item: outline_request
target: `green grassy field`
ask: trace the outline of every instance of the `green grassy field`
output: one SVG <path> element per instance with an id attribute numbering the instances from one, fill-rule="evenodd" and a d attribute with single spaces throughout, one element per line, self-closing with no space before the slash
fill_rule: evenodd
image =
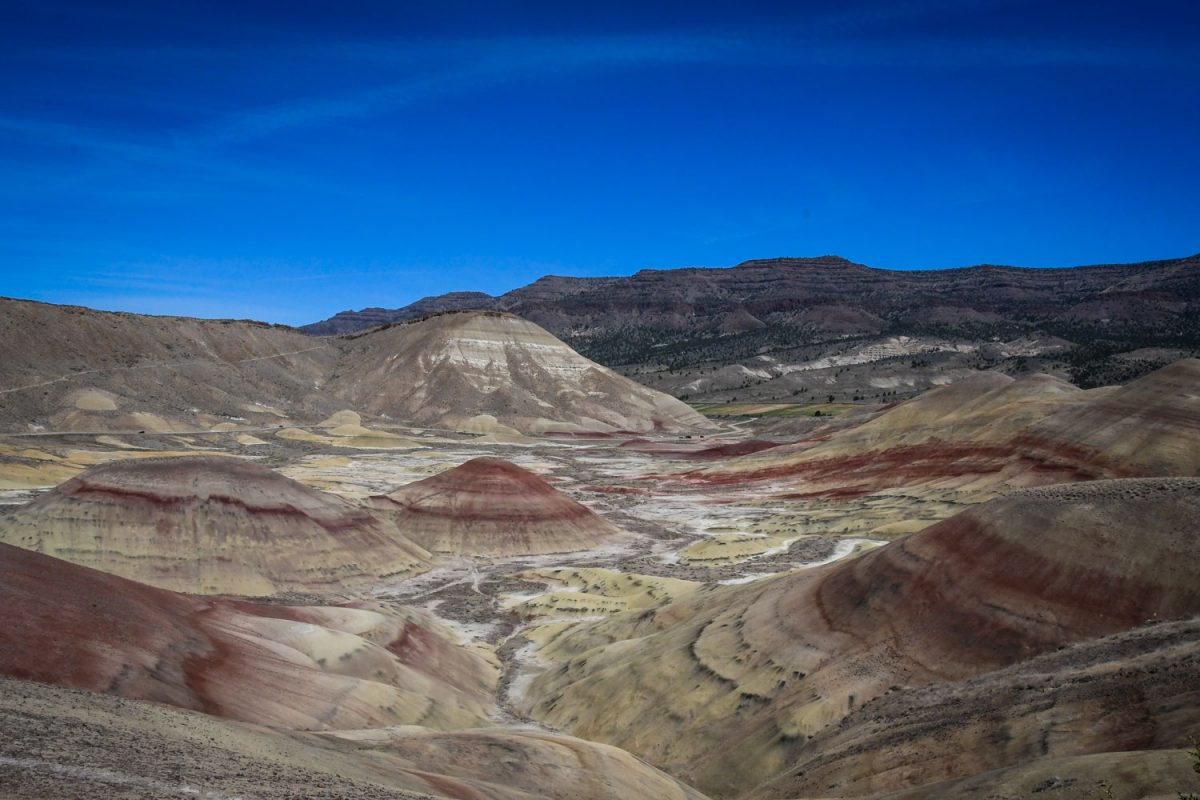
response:
<path id="1" fill-rule="evenodd" d="M 801 404 L 777 403 L 735 402 L 733 403 L 708 403 L 690 404 L 698 411 L 706 416 L 715 417 L 755 417 L 834 416 L 853 408 L 854 404 L 844 403 Z"/>

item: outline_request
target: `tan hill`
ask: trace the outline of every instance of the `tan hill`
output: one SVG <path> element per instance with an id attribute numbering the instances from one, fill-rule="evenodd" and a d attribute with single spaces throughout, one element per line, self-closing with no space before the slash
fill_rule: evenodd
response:
<path id="1" fill-rule="evenodd" d="M 851 714 L 896 688 L 952 684 L 1003 669 L 1068 644 L 1125 631 L 1145 622 L 1200 613 L 1200 562 L 1194 558 L 1200 530 L 1200 479 L 1129 479 L 1029 490 L 986 503 L 850 561 L 731 587 L 704 587 L 672 605 L 572 627 L 539 652 L 551 665 L 531 684 L 524 702 L 528 713 L 573 733 L 624 747 L 717 797 L 735 797 L 809 757 L 820 758 L 809 742 L 828 736 Z M 913 785 L 962 775 L 988 759 L 961 754 L 957 761 L 916 760 L 899 774 Z M 1128 748 L 1128 740 L 1061 730 L 1055 752 L 1065 754 Z M 1146 708 L 1162 722 L 1198 723 L 1169 715 L 1169 705 Z M 1147 674 L 1147 684 L 1176 681 L 1174 668 Z M 1193 659 L 1169 662 L 1195 674 L 1199 662 Z M 873 762 L 865 759 L 852 768 L 870 774 Z M 900 720 L 870 717 L 884 728 Z"/>
<path id="2" fill-rule="evenodd" d="M 849 453 L 882 446 L 895 447 L 935 443 L 955 443 L 994 444 L 1008 442 L 1015 433 L 1061 408 L 1083 402 L 1087 394 L 1071 384 L 1048 375 L 1031 375 L 1016 379 L 994 372 L 983 372 L 931 390 L 888 411 L 883 415 L 839 436 L 828 449 L 831 453 L 836 449 Z"/>
<path id="3" fill-rule="evenodd" d="M 521 555 L 570 552 L 590 549 L 626 534 L 585 506 L 564 495 L 534 473 L 498 458 L 476 458 L 452 469 L 408 485 L 386 495 L 369 498 L 371 508 L 395 523 L 408 537 L 432 552 L 477 555 Z"/>
<path id="4" fill-rule="evenodd" d="M 0 518 L 0 540 L 167 589 L 212 594 L 269 595 L 288 590 L 339 591 L 423 571 L 429 564 L 429 553 L 409 540 L 392 524 L 343 499 L 306 486 L 247 460 L 218 456 L 189 456 L 119 461 L 92 468 Z"/>
<path id="5" fill-rule="evenodd" d="M 288 607 L 178 594 L 0 543 L 0 612 L 7 621 L 0 631 L 0 674 L 164 703 L 248 722 L 302 729 L 357 728 L 416 723 L 436 727 L 459 727 L 483 724 L 494 710 L 491 697 L 498 670 L 490 657 L 459 646 L 426 615 L 368 605 L 340 607 Z"/>
<path id="6" fill-rule="evenodd" d="M 346 338 L 315 340 L 289 328 L 244 321 L 218 321 L 112 313 L 0 298 L 0 424 L 10 431 L 161 432 L 248 428 L 318 424 L 337 412 L 357 412 L 373 444 L 396 446 L 381 439 L 376 423 L 400 423 L 482 432 L 705 430 L 712 425 L 684 403 L 632 381 L 586 359 L 537 326 L 504 313 L 451 313 Z"/>
<path id="7" fill-rule="evenodd" d="M 339 408 L 322 391 L 321 384 L 338 357 L 337 347 L 303 336 L 293 329 L 246 321 L 208 320 L 102 312 L 89 309 L 0 298 L 0 423 L 10 430 L 25 430 L 30 424 L 56 430 L 141 430 L 204 429 L 231 419 L 246 424 L 273 424 L 287 417 L 320 419 Z"/>
<path id="8" fill-rule="evenodd" d="M 152 703 L 0 677 L 0 793 L 8 800 L 76 800 L 80 798 L 254 798 L 260 800 L 428 800 L 434 798 L 501 800 L 704 800 L 703 796 L 630 755 L 612 747 L 530 729 L 495 729 L 440 733 L 413 726 L 373 731 L 337 731 L 326 734 L 273 730 Z"/>
<path id="9" fill-rule="evenodd" d="M 667 395 L 651 390 L 582 357 L 538 326 L 510 315 L 486 312 L 444 314 L 379 330 L 348 342 L 346 355 L 331 388 L 361 412 L 427 425 L 483 432 L 512 429 L 526 434 L 551 431 L 674 431 L 712 428 L 711 424 L 687 405 Z"/>

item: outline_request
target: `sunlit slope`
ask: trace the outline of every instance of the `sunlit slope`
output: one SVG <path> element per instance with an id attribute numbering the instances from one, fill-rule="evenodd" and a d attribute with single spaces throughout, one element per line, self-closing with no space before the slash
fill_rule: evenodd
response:
<path id="1" fill-rule="evenodd" d="M 102 431 L 203 429 L 227 420 L 247 424 L 273 424 L 285 418 L 321 417 L 338 408 L 321 385 L 339 356 L 336 348 L 289 328 L 246 321 L 210 320 L 103 312 L 85 308 L 0 298 L 0 423 L 5 429 L 26 430 L 31 425 L 58 430 Z"/>
<path id="2" fill-rule="evenodd" d="M 138 433 L 315 425 L 341 410 L 359 413 L 368 423 L 351 446 L 394 446 L 376 424 L 410 424 L 485 433 L 569 431 L 695 431 L 712 429 L 711 423 L 684 403 L 628 379 L 584 357 L 538 326 L 512 315 L 483 312 L 449 313 L 344 338 L 314 339 L 290 328 L 246 321 L 221 321 L 126 314 L 0 298 L 0 430 L 26 433 L 54 430 Z"/>
<path id="3" fill-rule="evenodd" d="M 554 431 L 671 431 L 711 429 L 711 423 L 687 405 L 667 395 L 641 385 L 583 357 L 538 326 L 514 316 L 490 312 L 466 312 L 445 314 L 380 330 L 349 341 L 332 388 L 357 410 L 421 424 L 482 432 L 511 429 L 526 433 Z"/>

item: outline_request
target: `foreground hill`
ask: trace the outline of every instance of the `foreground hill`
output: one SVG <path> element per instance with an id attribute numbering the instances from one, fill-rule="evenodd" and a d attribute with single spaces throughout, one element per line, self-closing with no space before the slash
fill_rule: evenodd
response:
<path id="1" fill-rule="evenodd" d="M 425 299 L 405 308 L 345 312 L 303 329 L 312 334 L 336 334 L 420 316 L 430 308 L 483 308 L 509 311 L 539 324 L 591 358 L 681 397 L 719 401 L 737 399 L 876 399 L 912 395 L 949 377 L 960 378 L 983 366 L 1019 372 L 1029 367 L 1055 368 L 1085 386 L 1122 382 L 1200 347 L 1200 256 L 1136 264 L 1047 269 L 983 266 L 943 270 L 896 271 L 871 268 L 832 256 L 749 261 L 732 268 L 644 270 L 625 278 L 572 278 L 549 276 L 496 298 L 469 292 Z"/>
<path id="2" fill-rule="evenodd" d="M 445 472 L 404 486 L 388 494 L 370 498 L 370 506 L 380 515 L 394 522 L 406 535 L 432 552 L 462 555 L 528 555 L 589 550 L 625 535 L 621 530 L 585 506 L 560 493 L 539 476 L 500 458 L 477 458 Z"/>
<path id="3" fill-rule="evenodd" d="M 528 687 L 526 711 L 573 733 L 623 746 L 717 797 L 735 797 L 779 775 L 759 796 L 777 798 L 908 788 L 1047 756 L 1169 746 L 1200 727 L 1200 706 L 1194 703 L 1200 668 L 1193 629 L 1174 630 L 1181 652 L 1162 649 L 1136 669 L 1107 661 L 1120 648 L 1136 650 L 1154 639 L 1079 650 L 1079 659 L 1043 660 L 1033 670 L 1055 713 L 1034 698 L 1011 703 L 995 702 L 1031 680 L 1023 672 L 1007 678 L 997 672 L 1074 643 L 1098 640 L 1152 622 L 1200 613 L 1200 479 L 1130 479 L 1030 490 L 991 501 L 853 560 L 733 587 L 706 587 L 671 605 L 570 628 L 539 653 L 551 666 Z M 922 702 L 881 699 L 905 687 L 933 687 Z M 966 725 L 960 711 L 977 704 L 983 728 Z M 937 741 L 927 753 L 904 742 L 927 734 Z M 1133 721 L 1097 727 L 1085 722 L 1118 714 Z M 979 732 L 1010 731 L 1005 748 Z M 992 685 L 962 682 L 997 673 Z M 916 707 L 927 721 L 907 728 Z M 890 747 L 876 759 L 862 753 Z"/>
<path id="4" fill-rule="evenodd" d="M 496 666 L 483 654 L 457 646 L 451 635 L 419 612 L 398 612 L 371 605 L 348 607 L 288 607 L 178 594 L 0 543 L 0 611 L 7 621 L 0 633 L 0 674 L 159 702 L 253 723 L 308 729 L 358 728 L 417 723 L 442 728 L 483 724 L 493 710 L 491 691 L 497 676 Z"/>
<path id="5" fill-rule="evenodd" d="M 691 430 L 710 427 L 706 420 L 680 401 L 636 383 L 586 359 L 536 325 L 503 313 L 446 314 L 345 339 L 315 340 L 293 329 L 243 321 L 214 321 L 114 313 L 0 298 L 0 424 L 10 431 L 161 432 L 316 424 L 339 412 L 358 412 L 368 423 L 407 424 L 490 432 Z"/>
<path id="6" fill-rule="evenodd" d="M 393 580 L 429 568 L 431 554 L 405 537 L 398 527 L 335 495 L 320 492 L 254 463 L 220 455 L 120 461 L 95 467 L 0 518 L 0 540 L 167 589 L 208 594 L 270 595 L 285 591 L 335 591 Z"/>
<path id="7" fill-rule="evenodd" d="M 616 748 L 539 731 L 489 728 L 498 665 L 476 650 L 458 646 L 423 612 L 366 606 L 328 608 L 294 607 L 196 598 L 160 590 L 0 544 L 0 664 L 0 681 L 0 796 L 17 799 L 124 797 L 384 798 L 405 800 L 434 797 L 504 800 L 621 800 L 631 797 L 703 800 L 703 796 Z"/>

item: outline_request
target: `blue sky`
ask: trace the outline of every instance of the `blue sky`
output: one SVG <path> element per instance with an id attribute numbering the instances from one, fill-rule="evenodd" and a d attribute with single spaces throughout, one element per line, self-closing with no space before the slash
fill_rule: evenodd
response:
<path id="1" fill-rule="evenodd" d="M 991 263 L 1055 266 L 1168 258 L 1200 252 L 1200 2 L 891 0 L 772 3 L 357 2 L 5 2 L 0 39 L 0 294 L 111 309 L 303 323 L 366 305 L 399 306 L 426 295 L 469 289 L 500 293 L 547 274 L 608 275 L 686 265 L 726 266 L 749 258 L 836 253 L 873 266 L 904 269 Z"/>

